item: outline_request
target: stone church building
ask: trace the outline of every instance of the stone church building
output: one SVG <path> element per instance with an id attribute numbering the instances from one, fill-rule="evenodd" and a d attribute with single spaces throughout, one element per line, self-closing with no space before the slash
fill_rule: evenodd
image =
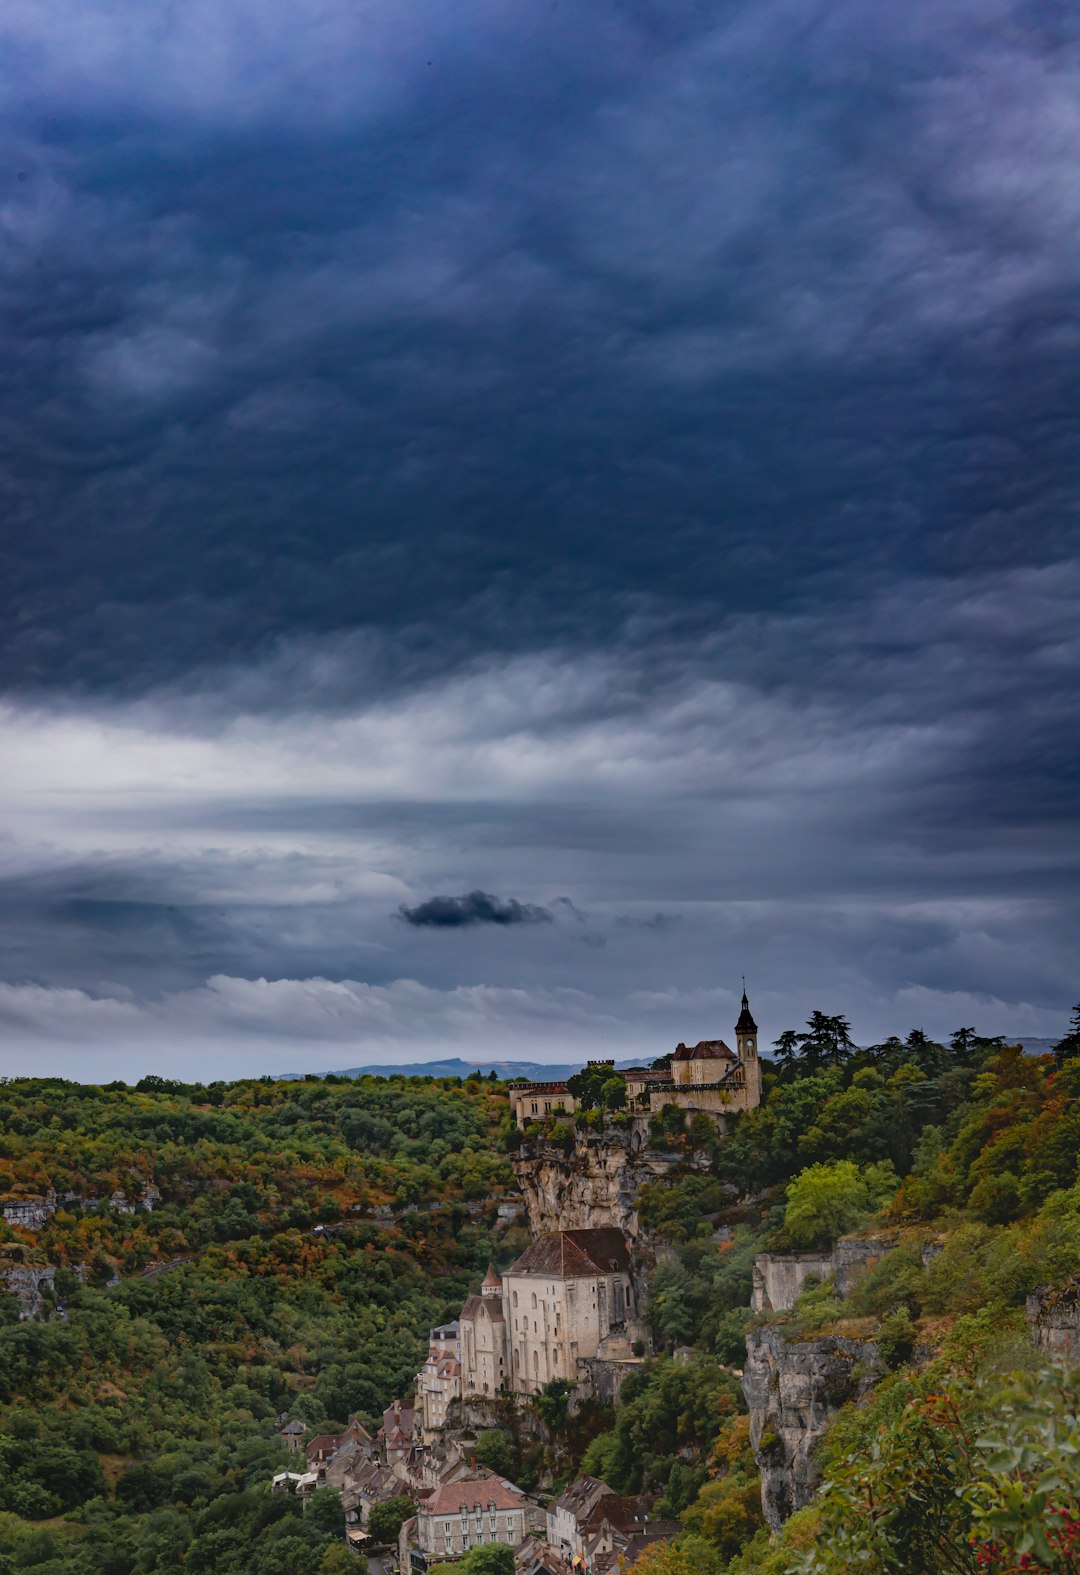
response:
<path id="1" fill-rule="evenodd" d="M 634 1342 L 647 1340 L 647 1332 L 639 1315 L 627 1241 L 620 1230 L 612 1227 L 545 1232 L 500 1277 L 490 1268 L 478 1296 L 469 1297 L 458 1320 L 462 1396 L 492 1395 L 501 1391 L 533 1395 L 555 1378 L 577 1383 L 583 1378 L 580 1364 L 598 1360 L 618 1363 L 634 1361 Z"/>

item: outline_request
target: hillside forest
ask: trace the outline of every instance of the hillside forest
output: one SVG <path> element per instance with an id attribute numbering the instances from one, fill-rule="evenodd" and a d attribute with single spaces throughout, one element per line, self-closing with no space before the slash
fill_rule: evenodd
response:
<path id="1" fill-rule="evenodd" d="M 533 1492 L 550 1495 L 584 1469 L 624 1492 L 650 1492 L 683 1533 L 640 1556 L 640 1575 L 1080 1570 L 1080 1431 L 1074 1375 L 1033 1346 L 1024 1303 L 1037 1287 L 1065 1285 L 1080 1265 L 1080 1020 L 1055 1054 L 1036 1057 L 963 1028 L 942 1044 L 918 1032 L 857 1050 L 842 1019 L 814 1013 L 804 1030 L 780 1037 L 759 1108 L 731 1119 L 727 1133 L 670 1108 L 653 1118 L 650 1145 L 676 1159 L 667 1182 L 643 1189 L 638 1214 L 650 1252 L 649 1315 L 658 1354 L 624 1385 L 617 1410 L 538 1396 L 545 1442 L 500 1428 L 481 1435 L 477 1455 Z M 0 1192 L 5 1200 L 52 1199 L 40 1226 L 5 1222 L 0 1243 L 10 1293 L 0 1298 L 0 1573 L 136 1575 L 178 1570 L 226 1575 L 322 1575 L 363 1566 L 343 1542 L 340 1500 L 323 1490 L 307 1503 L 270 1492 L 270 1478 L 289 1463 L 275 1426 L 286 1413 L 315 1433 L 337 1430 L 354 1414 L 374 1429 L 386 1404 L 410 1392 L 432 1326 L 454 1317 L 491 1260 L 502 1268 L 525 1247 L 526 1232 L 497 1209 L 515 1190 L 512 1161 L 519 1144 L 503 1087 L 492 1080 L 328 1077 L 187 1085 L 149 1076 L 133 1087 L 18 1078 L 0 1085 Z M 763 1524 L 760 1485 L 770 1439 L 753 1448 L 740 1374 L 756 1330 L 774 1323 L 786 1341 L 863 1340 L 868 1356 L 814 1451 L 822 1489 L 774 1534 Z M 892 1249 L 841 1298 L 828 1278 L 809 1282 L 792 1310 L 763 1316 L 750 1312 L 753 1261 L 760 1252 L 820 1249 L 855 1231 L 888 1235 Z M 578 1118 L 602 1132 L 631 1120 L 617 1096 Z M 565 1122 L 525 1137 L 565 1147 Z"/>

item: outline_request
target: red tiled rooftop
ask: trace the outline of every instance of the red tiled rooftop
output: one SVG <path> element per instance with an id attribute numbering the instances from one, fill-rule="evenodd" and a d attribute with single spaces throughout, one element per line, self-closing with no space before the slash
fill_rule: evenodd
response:
<path id="1" fill-rule="evenodd" d="M 629 1272 L 630 1260 L 626 1240 L 621 1231 L 613 1226 L 546 1233 L 538 1237 L 508 1272 L 512 1274 L 532 1273 L 562 1278 L 588 1277 L 614 1272 Z"/>

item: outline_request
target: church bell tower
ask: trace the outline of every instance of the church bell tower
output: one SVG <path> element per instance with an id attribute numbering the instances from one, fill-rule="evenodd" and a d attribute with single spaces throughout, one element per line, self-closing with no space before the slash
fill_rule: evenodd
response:
<path id="1" fill-rule="evenodd" d="M 758 1028 L 750 1011 L 744 978 L 740 1014 L 735 1027 L 738 1059 L 743 1069 L 745 1096 L 745 1108 L 753 1108 L 761 1102 L 761 1073 L 757 1044 Z"/>
<path id="2" fill-rule="evenodd" d="M 744 1062 L 757 1059 L 757 1026 L 750 1011 L 744 982 L 743 992 L 741 1000 L 741 1012 L 735 1027 L 737 1039 L 737 1052 L 740 1060 Z"/>

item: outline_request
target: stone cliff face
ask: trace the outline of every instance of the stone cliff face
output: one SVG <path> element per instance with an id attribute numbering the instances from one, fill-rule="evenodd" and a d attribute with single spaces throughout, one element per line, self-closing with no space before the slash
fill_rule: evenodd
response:
<path id="1" fill-rule="evenodd" d="M 1035 1349 L 1074 1360 L 1080 1359 L 1080 1276 L 1074 1276 L 1060 1285 L 1039 1287 L 1026 1301 L 1026 1313 Z"/>
<path id="2" fill-rule="evenodd" d="M 526 1203 L 531 1231 L 535 1236 L 545 1231 L 616 1226 L 632 1239 L 638 1237 L 637 1196 L 640 1185 L 668 1176 L 676 1168 L 685 1168 L 685 1160 L 645 1149 L 647 1124 L 636 1121 L 624 1127 L 609 1127 L 597 1132 L 583 1127 L 575 1133 L 572 1149 L 567 1150 L 540 1142 L 523 1146 L 514 1162 L 514 1171 Z"/>
<path id="3" fill-rule="evenodd" d="M 36 1317 L 45 1311 L 46 1304 L 41 1292 L 51 1288 L 56 1272 L 54 1267 L 11 1267 L 3 1270 L 0 1276 L 4 1290 L 18 1302 L 20 1319 Z"/>
<path id="4" fill-rule="evenodd" d="M 763 1514 L 774 1531 L 793 1513 L 812 1499 L 820 1478 L 811 1453 L 840 1405 L 871 1388 L 880 1375 L 877 1347 L 872 1341 L 838 1334 L 799 1338 L 779 1324 L 752 1330 L 747 1334 L 747 1360 L 742 1381 L 750 1413 L 750 1436 L 761 1476 Z"/>

